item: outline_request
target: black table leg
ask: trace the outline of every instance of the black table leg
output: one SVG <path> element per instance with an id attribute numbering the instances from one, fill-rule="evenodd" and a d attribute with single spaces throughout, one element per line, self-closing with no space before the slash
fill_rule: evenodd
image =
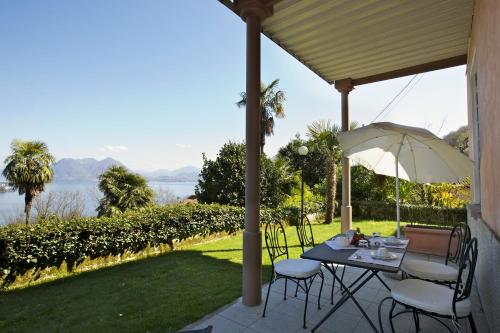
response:
<path id="1" fill-rule="evenodd" d="M 378 272 L 376 272 L 375 276 L 377 277 L 382 284 L 386 287 L 389 292 L 392 290 L 389 287 L 378 274 Z"/>
<path id="2" fill-rule="evenodd" d="M 342 297 L 334 306 L 321 320 L 311 331 L 312 333 L 321 326 L 340 306 L 346 302 L 350 297 L 353 301 L 375 332 L 378 333 L 378 330 L 372 321 L 358 302 L 353 295 L 371 279 L 375 276 L 377 276 L 377 271 L 373 270 L 367 270 L 363 273 L 362 277 L 367 274 L 371 271 L 371 273 L 360 283 L 356 287 L 353 291 L 350 291 L 349 287 L 346 287 L 341 279 L 338 278 L 334 271 L 333 271 L 328 268 L 332 273 L 334 277 L 339 283 L 344 293 Z M 356 280 L 359 281 L 359 279 Z"/>
<path id="3" fill-rule="evenodd" d="M 369 272 L 369 270 L 365 270 L 357 279 L 350 284 L 348 288 L 351 288 Z M 346 293 L 344 292 L 346 291 L 342 291 L 342 294 Z"/>

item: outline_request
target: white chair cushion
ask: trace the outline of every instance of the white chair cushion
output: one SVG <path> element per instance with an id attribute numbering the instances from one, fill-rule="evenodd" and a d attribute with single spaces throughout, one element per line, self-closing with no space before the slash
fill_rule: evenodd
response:
<path id="1" fill-rule="evenodd" d="M 404 260 L 402 264 L 401 269 L 405 272 L 414 277 L 435 281 L 457 281 L 459 271 L 456 267 L 439 263 L 422 260 L 410 260 Z"/>
<path id="2" fill-rule="evenodd" d="M 407 279 L 398 283 L 392 288 L 391 295 L 393 299 L 399 302 L 425 311 L 448 316 L 453 315 L 453 301 L 454 289 L 451 289 L 446 286 L 441 285 L 426 281 L 415 279 Z M 460 317 L 467 316 L 471 310 L 471 303 L 469 299 L 466 299 L 456 303 L 457 316 Z"/>
<path id="3" fill-rule="evenodd" d="M 305 259 L 286 259 L 275 263 L 274 266 L 275 272 L 282 275 L 290 277 L 299 278 L 307 278 L 312 276 L 316 274 L 320 271 L 321 267 L 321 263 L 318 261 L 309 260 Z"/>

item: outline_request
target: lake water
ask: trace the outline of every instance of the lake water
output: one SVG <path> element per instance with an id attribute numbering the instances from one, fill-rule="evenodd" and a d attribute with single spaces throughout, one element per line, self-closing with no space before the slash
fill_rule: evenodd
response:
<path id="1" fill-rule="evenodd" d="M 41 195 L 42 197 L 46 195 L 50 192 L 56 193 L 73 192 L 79 192 L 85 203 L 85 216 L 96 216 L 95 210 L 98 204 L 98 200 L 102 196 L 97 187 L 97 181 L 69 181 L 67 182 L 56 182 L 48 184 L 45 190 Z M 149 186 L 163 197 L 176 197 L 181 199 L 193 194 L 197 182 L 167 182 L 149 181 Z M 24 207 L 24 195 L 20 196 L 17 191 L 15 192 L 0 193 L 0 225 L 6 223 L 7 217 L 19 215 L 23 213 Z"/>

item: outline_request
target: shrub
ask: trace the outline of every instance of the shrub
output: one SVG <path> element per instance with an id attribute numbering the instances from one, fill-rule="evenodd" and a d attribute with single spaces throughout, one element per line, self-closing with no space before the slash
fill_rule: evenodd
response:
<path id="1" fill-rule="evenodd" d="M 424 224 L 442 226 L 452 226 L 458 223 L 467 221 L 467 213 L 465 208 L 448 208 L 432 206 L 412 205 L 402 204 L 400 207 L 401 220 L 415 224 Z M 396 220 L 396 204 L 383 202 L 371 201 L 356 201 L 352 203 L 352 217 L 379 220 Z"/>
<path id="2" fill-rule="evenodd" d="M 204 203 L 215 203 L 239 206 L 244 206 L 245 200 L 245 154 L 246 148 L 243 143 L 228 142 L 222 146 L 215 160 L 209 160 L 203 154 L 203 165 L 195 191 L 198 201 Z M 260 162 L 261 172 L 261 182 L 260 201 L 262 205 L 269 207 L 276 207 L 284 200 L 284 190 L 287 186 L 286 173 L 282 165 L 271 160 L 262 153 Z"/>
<path id="3" fill-rule="evenodd" d="M 39 271 L 51 267 L 61 267 L 64 261 L 70 269 L 83 262 L 85 258 L 93 259 L 131 252 L 138 252 L 152 246 L 167 244 L 173 239 L 183 240 L 196 235 L 204 236 L 220 232 L 234 233 L 244 227 L 244 208 L 231 206 L 197 204 L 154 207 L 135 212 L 129 212 L 112 217 L 60 220 L 52 218 L 30 226 L 13 225 L 0 228 L 0 273 L 4 285 L 13 282 L 15 278 L 31 270 Z M 285 214 L 282 210 L 261 209 L 261 223 L 267 223 L 282 220 Z"/>

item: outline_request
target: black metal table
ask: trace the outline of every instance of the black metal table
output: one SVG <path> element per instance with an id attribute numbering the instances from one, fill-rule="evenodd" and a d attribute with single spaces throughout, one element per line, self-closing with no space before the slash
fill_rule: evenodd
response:
<path id="1" fill-rule="evenodd" d="M 354 294 L 364 286 L 367 282 L 373 278 L 378 278 L 383 285 L 390 291 L 391 290 L 378 274 L 379 272 L 398 273 L 400 264 L 398 267 L 374 264 L 351 260 L 347 259 L 359 249 L 334 250 L 324 243 L 322 243 L 307 251 L 300 256 L 303 258 L 322 262 L 327 269 L 331 272 L 335 280 L 339 282 L 342 292 L 342 297 L 311 331 L 313 332 L 318 328 L 338 309 L 349 299 L 351 299 L 371 326 L 374 331 L 378 333 L 378 329 L 355 298 Z M 366 269 L 359 277 L 348 286 L 345 285 L 342 280 L 337 276 L 334 267 L 328 264 L 337 264 Z M 390 252 L 403 253 L 400 263 L 402 262 L 406 253 L 406 249 L 391 248 Z"/>

